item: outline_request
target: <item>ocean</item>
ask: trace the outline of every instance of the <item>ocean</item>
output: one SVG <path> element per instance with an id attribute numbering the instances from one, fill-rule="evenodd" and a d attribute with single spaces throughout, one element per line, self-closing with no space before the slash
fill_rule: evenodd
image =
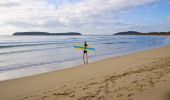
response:
<path id="1" fill-rule="evenodd" d="M 95 48 L 96 50 L 97 51 L 88 52 L 89 58 L 89 62 L 91 63 L 97 61 L 102 60 L 113 57 L 120 56 L 137 52 L 153 49 L 162 47 L 170 45 L 170 39 L 166 37 L 162 36 L 159 37 L 155 36 L 117 36 L 110 35 L 106 36 L 0 36 L 0 81 L 18 78 L 34 75 L 47 72 L 58 70 L 60 70 L 72 67 L 83 64 L 83 60 L 82 57 L 83 51 L 76 50 L 73 45 L 82 44 L 86 41 L 89 46 Z"/>

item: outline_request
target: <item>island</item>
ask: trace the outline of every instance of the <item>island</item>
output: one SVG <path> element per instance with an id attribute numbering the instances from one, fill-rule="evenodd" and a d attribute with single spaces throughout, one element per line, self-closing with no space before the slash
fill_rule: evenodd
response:
<path id="1" fill-rule="evenodd" d="M 18 35 L 16 36 L 21 35 L 44 35 L 55 36 L 58 35 L 56 36 L 69 35 L 81 35 L 81 33 L 75 32 L 59 33 L 55 33 L 43 32 L 17 32 L 13 34 L 14 36 Z"/>
<path id="2" fill-rule="evenodd" d="M 129 31 L 125 32 L 119 32 L 112 35 L 170 35 L 170 31 L 168 32 L 151 32 L 145 33 L 134 31 Z"/>

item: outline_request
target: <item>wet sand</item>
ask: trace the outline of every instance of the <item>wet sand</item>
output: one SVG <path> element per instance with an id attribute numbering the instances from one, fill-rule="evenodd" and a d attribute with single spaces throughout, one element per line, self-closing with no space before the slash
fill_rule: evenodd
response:
<path id="1" fill-rule="evenodd" d="M 67 69 L 59 71 L 56 71 L 34 76 L 16 79 L 5 81 L 0 82 L 0 100 L 170 100 L 169 95 L 170 97 L 170 46 L 161 48 L 122 56 L 96 62 Z"/>

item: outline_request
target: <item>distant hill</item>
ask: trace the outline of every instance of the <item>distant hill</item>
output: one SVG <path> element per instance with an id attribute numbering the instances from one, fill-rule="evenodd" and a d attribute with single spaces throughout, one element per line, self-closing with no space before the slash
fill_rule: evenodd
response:
<path id="1" fill-rule="evenodd" d="M 125 32 L 119 32 L 113 35 L 129 35 L 140 34 L 140 32 L 132 31 L 129 31 Z"/>
<path id="2" fill-rule="evenodd" d="M 112 35 L 170 35 L 170 32 L 155 32 L 143 33 L 135 31 L 129 31 L 125 32 L 119 32 L 115 34 Z"/>
<path id="3" fill-rule="evenodd" d="M 56 33 L 42 32 L 17 32 L 12 35 L 51 35 L 49 36 L 56 35 L 61 35 L 59 36 L 64 35 L 81 35 L 81 33 L 75 32 L 61 33 Z"/>

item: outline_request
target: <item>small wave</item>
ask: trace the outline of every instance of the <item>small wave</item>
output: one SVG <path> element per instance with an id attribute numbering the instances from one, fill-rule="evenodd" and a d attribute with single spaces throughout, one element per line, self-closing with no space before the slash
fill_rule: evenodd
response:
<path id="1" fill-rule="evenodd" d="M 61 49 L 70 47 L 72 46 L 60 46 L 60 47 L 46 48 L 41 49 L 37 49 L 25 50 L 12 51 L 8 52 L 4 52 L 0 53 L 0 55 L 10 54 L 19 53 L 28 52 L 39 51 L 53 49 Z"/>
<path id="2" fill-rule="evenodd" d="M 55 44 L 67 44 L 63 42 L 55 42 L 53 43 L 41 43 L 35 44 L 37 43 L 33 44 L 22 44 L 12 45 L 14 44 L 10 45 L 0 45 L 0 49 L 4 48 L 8 48 L 19 47 L 32 46 L 46 45 Z"/>
<path id="3" fill-rule="evenodd" d="M 3 72 L 15 70 L 21 69 L 35 67 L 33 68 L 38 67 L 44 65 L 54 64 L 58 65 L 57 64 L 65 62 L 64 63 L 67 61 L 71 61 L 78 60 L 81 58 L 77 57 L 75 58 L 71 58 L 62 60 L 54 61 L 39 62 L 35 63 L 30 63 L 18 64 L 14 64 L 3 66 L 0 67 L 0 73 Z"/>
<path id="4" fill-rule="evenodd" d="M 121 42 L 105 42 L 102 44 L 125 44 L 130 43 L 132 42 L 127 42 L 121 41 L 123 42 L 119 41 Z"/>

